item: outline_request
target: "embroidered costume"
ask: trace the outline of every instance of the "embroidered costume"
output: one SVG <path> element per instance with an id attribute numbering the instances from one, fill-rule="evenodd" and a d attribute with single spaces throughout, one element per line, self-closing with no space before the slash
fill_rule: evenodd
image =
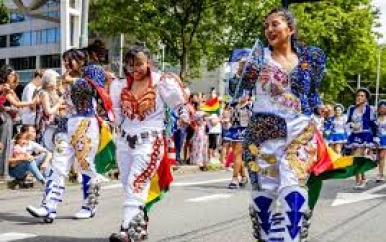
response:
<path id="1" fill-rule="evenodd" d="M 374 142 L 378 141 L 377 134 L 378 128 L 377 128 L 375 112 L 372 109 L 368 103 L 364 107 L 362 112 L 357 109 L 356 106 L 349 106 L 347 113 L 348 117 L 347 120 L 347 124 L 350 129 L 350 134 L 348 137 L 347 148 L 356 148 L 361 147 L 370 148 L 374 146 Z"/>
<path id="2" fill-rule="evenodd" d="M 328 133 L 327 140 L 329 144 L 345 144 L 347 141 L 347 137 L 346 126 L 347 118 L 344 116 L 335 116 L 329 118 L 325 125 L 325 132 Z"/>
<path id="3" fill-rule="evenodd" d="M 97 172 L 94 160 L 97 153 L 100 139 L 100 127 L 97 116 L 99 116 L 97 109 L 97 103 L 98 95 L 91 82 L 99 83 L 104 81 L 105 76 L 104 71 L 100 66 L 92 65 L 84 67 L 84 77 L 76 79 L 70 86 L 66 93 L 68 108 L 69 112 L 67 117 L 60 120 L 55 138 L 52 165 L 47 179 L 45 195 L 41 206 L 37 208 L 30 206 L 26 208 L 34 217 L 44 217 L 46 222 L 52 222 L 56 217 L 57 204 L 62 201 L 63 194 L 65 189 L 64 179 L 68 174 L 73 163 L 77 161 L 78 169 L 82 176 L 83 202 L 81 209 L 75 216 L 75 218 L 89 218 L 94 216 L 98 202 L 101 177 Z"/>
<path id="4" fill-rule="evenodd" d="M 310 214 L 307 191 L 304 187 L 309 175 L 309 168 L 317 161 L 316 139 L 315 134 L 316 128 L 311 118 L 312 111 L 321 103 L 317 90 L 322 79 L 325 66 L 325 56 L 322 50 L 315 47 L 303 46 L 294 46 L 299 60 L 299 65 L 289 72 L 282 68 L 271 56 L 271 51 L 263 46 L 257 41 L 251 55 L 247 61 L 237 98 L 241 97 L 246 90 L 250 93 L 255 93 L 255 100 L 253 104 L 252 115 L 244 137 L 244 160 L 247 164 L 250 179 L 253 187 L 250 213 L 254 227 L 254 236 L 260 241 L 299 241 L 306 236 Z M 276 208 L 277 200 L 280 201 L 281 206 Z M 299 233 L 302 229 L 305 233 Z"/>
<path id="5" fill-rule="evenodd" d="M 178 77 L 173 74 L 167 74 L 161 75 L 155 72 L 151 72 L 147 90 L 142 96 L 138 97 L 134 96 L 131 91 L 131 81 L 129 77 L 127 83 L 114 90 L 115 94 L 112 98 L 117 121 L 121 131 L 117 144 L 117 159 L 119 163 L 120 175 L 123 187 L 125 199 L 123 213 L 123 221 L 120 233 L 111 234 L 110 241 L 141 241 L 147 238 L 147 227 L 148 219 L 144 210 L 147 201 L 152 178 L 156 173 L 165 154 L 165 143 L 164 135 L 165 127 L 164 123 L 166 106 L 170 108 L 179 115 L 182 120 L 189 120 L 189 115 L 185 106 L 185 95 Z M 158 174 L 159 179 L 161 179 L 159 172 Z"/>

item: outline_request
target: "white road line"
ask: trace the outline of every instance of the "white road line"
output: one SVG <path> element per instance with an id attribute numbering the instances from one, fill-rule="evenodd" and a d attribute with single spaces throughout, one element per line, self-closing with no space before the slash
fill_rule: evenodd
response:
<path id="1" fill-rule="evenodd" d="M 6 233 L 0 234 L 0 242 L 7 242 L 17 240 L 31 238 L 35 237 L 38 235 L 24 233 L 10 232 Z"/>
<path id="2" fill-rule="evenodd" d="M 184 187 L 198 185 L 208 184 L 222 182 L 228 181 L 231 179 L 227 178 L 226 179 L 222 179 L 208 180 L 203 181 L 189 182 L 183 182 L 179 183 L 179 182 L 172 183 L 171 187 Z"/>
<path id="3" fill-rule="evenodd" d="M 215 183 L 229 181 L 229 178 L 225 178 L 227 179 L 218 179 L 201 181 L 191 182 L 175 182 L 171 184 L 171 187 L 185 187 L 199 185 Z M 122 184 L 118 183 L 119 184 L 115 184 L 104 186 L 103 185 L 102 190 L 106 190 L 120 188 L 122 187 Z"/>
<path id="4" fill-rule="evenodd" d="M 197 202 L 195 203 L 202 202 L 206 202 L 216 200 L 224 199 L 228 199 L 232 197 L 234 195 L 230 194 L 212 194 L 214 195 L 203 196 L 195 198 L 193 198 L 185 200 L 187 202 Z"/>

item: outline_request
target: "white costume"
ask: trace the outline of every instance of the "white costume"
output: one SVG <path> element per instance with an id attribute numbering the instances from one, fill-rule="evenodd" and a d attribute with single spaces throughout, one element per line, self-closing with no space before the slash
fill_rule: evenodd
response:
<path id="1" fill-rule="evenodd" d="M 70 170 L 72 165 L 76 160 L 78 167 L 78 171 L 82 174 L 83 204 L 81 209 L 75 216 L 75 218 L 89 218 L 94 216 L 100 189 L 99 185 L 100 177 L 97 173 L 95 168 L 94 159 L 98 149 L 100 136 L 100 128 L 96 115 L 98 115 L 96 106 L 96 93 L 92 86 L 83 78 L 78 78 L 71 86 L 67 93 L 67 102 L 69 106 L 69 110 L 68 117 L 62 119 L 58 128 L 58 132 L 55 137 L 55 145 L 51 169 L 47 178 L 46 189 L 44 199 L 39 209 L 31 206 L 26 208 L 34 217 L 44 217 L 46 222 L 52 222 L 56 215 L 57 204 L 62 201 L 62 197 L 65 189 L 64 181 Z M 84 74 L 95 82 L 100 79 L 104 79 L 104 72 L 102 68 L 98 66 L 93 65 L 85 67 Z"/>
<path id="2" fill-rule="evenodd" d="M 189 116 L 185 107 L 185 97 L 181 83 L 175 75 L 169 74 L 161 75 L 152 71 L 147 91 L 140 97 L 136 97 L 131 93 L 126 81 L 117 81 L 112 87 L 112 98 L 115 115 L 121 132 L 117 139 L 117 158 L 119 165 L 121 181 L 123 185 L 125 198 L 123 213 L 123 220 L 121 233 L 112 235 L 109 241 L 127 241 L 118 239 L 127 238 L 134 241 L 140 241 L 147 236 L 147 219 L 143 211 L 150 186 L 150 180 L 155 173 L 164 155 L 164 133 L 165 125 L 164 123 L 166 106 L 177 112 L 183 120 L 188 120 Z"/>

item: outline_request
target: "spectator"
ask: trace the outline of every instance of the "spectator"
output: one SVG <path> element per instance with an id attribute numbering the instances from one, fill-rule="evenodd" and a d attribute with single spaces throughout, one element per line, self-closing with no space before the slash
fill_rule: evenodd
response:
<path id="1" fill-rule="evenodd" d="M 30 102 L 21 102 L 13 90 L 18 86 L 19 82 L 18 75 L 11 66 L 5 65 L 0 70 L 0 85 L 2 88 L 0 95 L 0 107 L 1 123 L 0 127 L 1 137 L 1 142 L 4 146 L 4 152 L 0 156 L 0 173 L 8 177 L 8 163 L 10 151 L 10 147 L 13 133 L 14 120 L 13 119 L 17 117 L 18 112 L 17 108 L 28 107 L 33 107 L 36 101 L 34 100 Z"/>
<path id="2" fill-rule="evenodd" d="M 40 170 L 45 171 L 52 156 L 47 150 L 38 144 L 31 140 L 36 136 L 35 129 L 31 126 L 23 126 L 23 132 L 19 133 L 15 138 L 11 157 L 9 160 L 9 172 L 10 176 L 16 179 L 10 184 L 10 188 L 14 188 L 18 184 L 25 182 L 27 176 L 29 172 L 44 186 L 46 181 L 44 176 Z"/>
<path id="3" fill-rule="evenodd" d="M 42 84 L 42 77 L 44 72 L 45 71 L 41 69 L 37 69 L 34 74 L 34 78 L 26 85 L 22 93 L 21 101 L 25 102 L 31 102 L 33 99 L 37 91 L 41 88 Z M 21 112 L 21 116 L 22 124 L 31 124 L 31 125 L 35 124 L 36 110 L 32 107 L 24 107 L 22 111 Z"/>
<path id="4" fill-rule="evenodd" d="M 207 139 L 206 130 L 205 113 L 200 111 L 195 113 L 195 129 L 194 134 L 191 141 L 192 145 L 191 156 L 191 160 L 192 164 L 198 165 L 202 171 L 206 171 L 207 169 L 207 165 L 208 159 L 207 154 L 208 148 L 207 144 L 208 140 Z"/>
<path id="5" fill-rule="evenodd" d="M 211 159 L 215 158 L 216 154 L 216 152 L 218 149 L 219 136 L 221 133 L 221 123 L 219 118 L 217 114 L 213 114 L 209 116 L 207 124 L 208 128 L 208 138 L 209 142 L 208 149 L 208 158 L 210 162 L 211 160 Z"/>
<path id="6" fill-rule="evenodd" d="M 229 130 L 231 127 L 231 112 L 229 103 L 226 103 L 222 111 L 221 117 L 222 129 L 221 135 L 222 139 L 221 157 L 221 161 L 224 166 L 224 167 L 228 168 L 226 164 L 227 162 L 226 163 L 227 158 L 231 151 L 231 140 L 229 132 Z"/>

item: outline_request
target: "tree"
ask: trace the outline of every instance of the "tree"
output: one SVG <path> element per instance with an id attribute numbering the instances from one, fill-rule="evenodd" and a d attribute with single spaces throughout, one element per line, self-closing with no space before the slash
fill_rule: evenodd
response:
<path id="1" fill-rule="evenodd" d="M 4 24 L 9 22 L 9 11 L 5 4 L 3 0 L 0 0 L 0 24 Z"/>
<path id="2" fill-rule="evenodd" d="M 348 77 L 366 72 L 376 66 L 375 57 L 377 47 L 376 40 L 377 34 L 373 32 L 373 28 L 377 23 L 379 12 L 371 4 L 371 0 L 331 0 L 318 3 L 293 5 L 293 9 L 296 14 L 300 38 L 307 43 L 321 47 L 325 51 L 328 58 L 327 67 L 327 71 L 321 89 L 324 93 L 324 98 L 328 101 L 332 101 L 336 99 L 340 92 L 345 89 Z"/>

